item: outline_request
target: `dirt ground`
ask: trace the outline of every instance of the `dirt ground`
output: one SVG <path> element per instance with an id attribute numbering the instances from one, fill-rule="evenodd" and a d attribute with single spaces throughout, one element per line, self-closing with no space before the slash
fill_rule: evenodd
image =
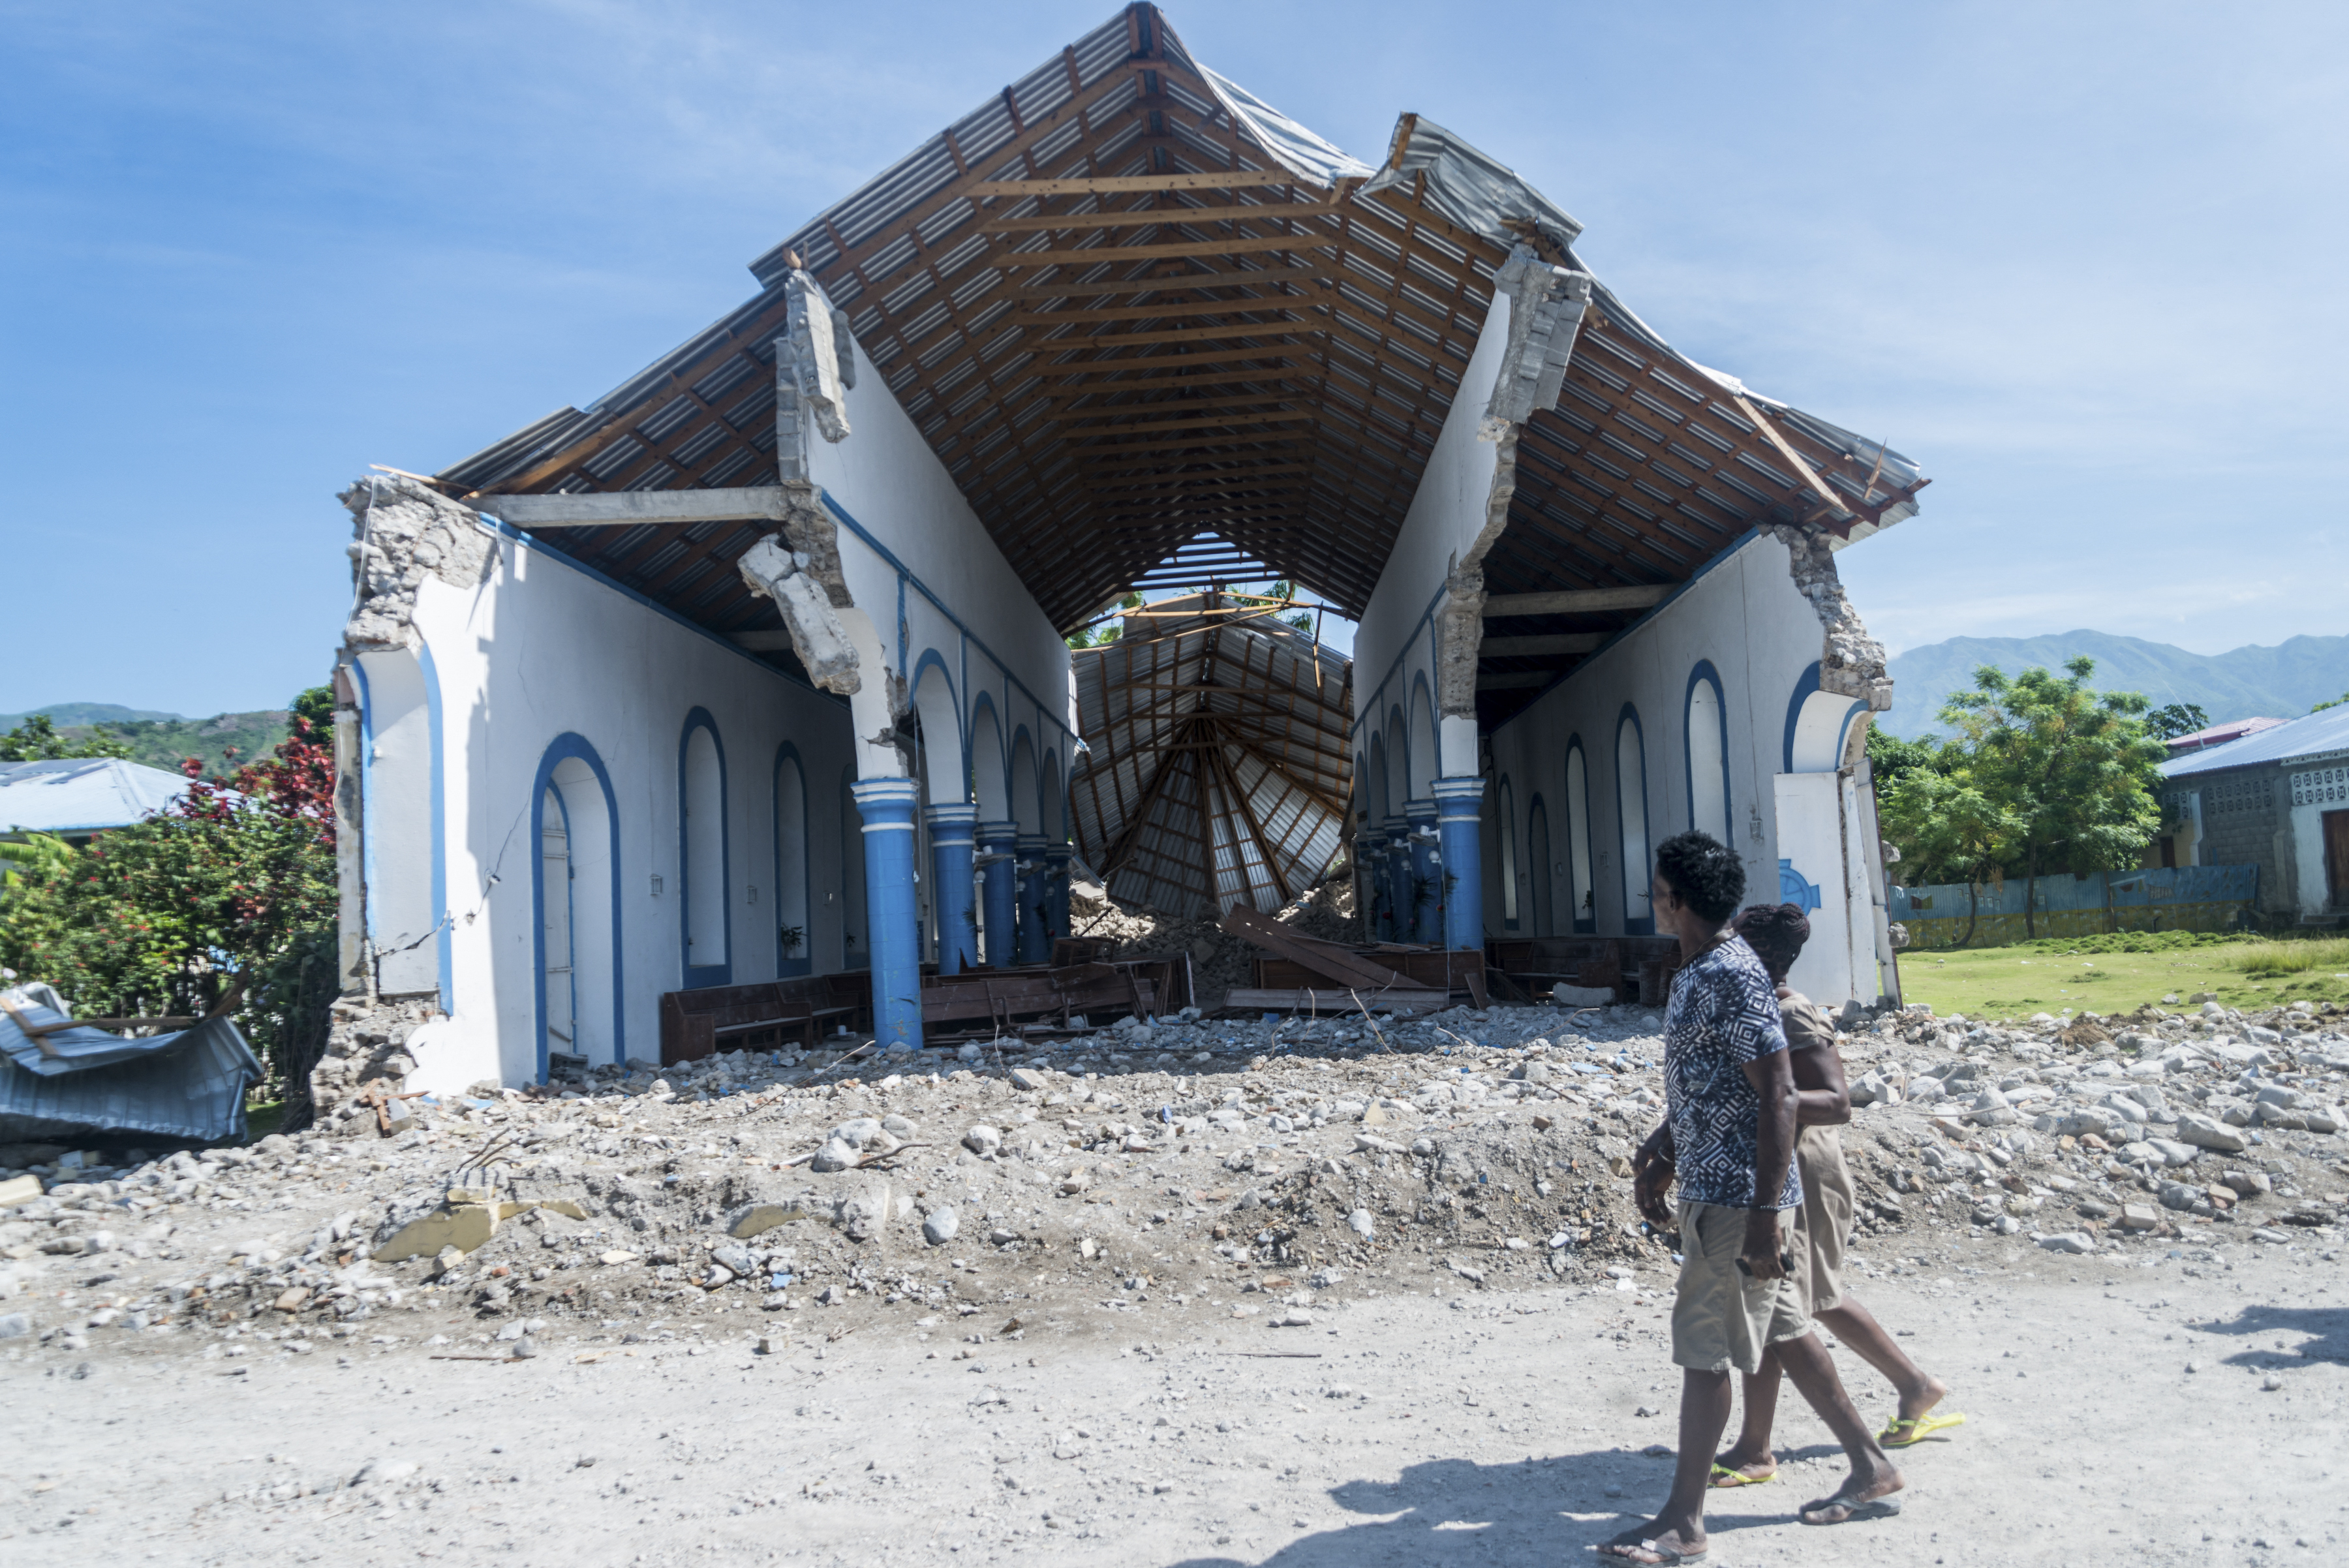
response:
<path id="1" fill-rule="evenodd" d="M 828 1343 L 819 1323 L 779 1328 L 771 1355 L 739 1329 L 595 1350 L 555 1335 L 529 1361 L 440 1360 L 417 1339 L 225 1363 L 164 1338 L 88 1366 L 68 1356 L 8 1365 L 0 1551 L 12 1564 L 295 1563 L 1102 1563 L 1325 1565 L 1571 1562 L 1662 1495 L 1676 1389 L 1659 1293 L 1588 1286 L 1507 1293 L 1440 1291 L 1360 1301 L 1306 1329 L 1154 1303 L 1131 1311 L 1061 1303 L 1008 1343 L 995 1314 L 923 1328 L 874 1321 Z M 1917 1272 L 1880 1256 L 1863 1296 L 1953 1388 L 1967 1425 L 1904 1456 L 1910 1504 L 1899 1520 L 1820 1531 L 1793 1522 L 1795 1506 L 1831 1489 L 1837 1459 L 1816 1422 L 1790 1396 L 1779 1449 L 1796 1457 L 1777 1484 L 1714 1499 L 1715 1562 L 1939 1564 L 2334 1563 L 2349 1526 L 2334 1476 L 2349 1417 L 2349 1280 L 2306 1248 L 2240 1248 L 2211 1260 L 2057 1257 L 2023 1245 L 1982 1251 L 1980 1268 Z M 1864 1409 L 1884 1413 L 1889 1393 L 1847 1354 L 1838 1358 Z"/>

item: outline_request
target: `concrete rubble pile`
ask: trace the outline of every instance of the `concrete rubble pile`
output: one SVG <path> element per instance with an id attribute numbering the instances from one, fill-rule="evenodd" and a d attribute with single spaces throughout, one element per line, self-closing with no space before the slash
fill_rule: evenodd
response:
<path id="1" fill-rule="evenodd" d="M 1081 937 L 1106 938 L 1116 944 L 1108 956 L 1119 961 L 1187 953 L 1192 960 L 1194 985 L 1200 1003 L 1213 1012 L 1231 989 L 1253 985 L 1252 964 L 1265 952 L 1224 930 L 1216 915 L 1187 919 L 1125 909 L 1106 899 L 1096 886 L 1077 882 L 1071 886 L 1071 932 Z M 1274 918 L 1303 936 L 1352 944 L 1369 940 L 1360 921 L 1354 918 L 1351 878 L 1341 877 L 1311 889 L 1277 912 Z"/>
<path id="2" fill-rule="evenodd" d="M 1287 1328 L 1330 1319 L 1355 1299 L 1401 1291 L 1463 1294 L 1546 1286 L 1659 1293 L 1671 1286 L 1671 1238 L 1651 1235 L 1630 1205 L 1630 1154 L 1661 1114 L 1660 1019 L 1640 1009 L 1493 1008 L 1427 1017 L 1127 1020 L 1068 1043 L 875 1057 L 870 1051 L 723 1054 L 693 1065 L 598 1067 L 570 1086 L 326 1106 L 317 1129 L 243 1147 L 109 1155 L 17 1146 L 0 1238 L 0 1356 L 181 1343 L 212 1357 L 468 1340 L 526 1355 L 550 1337 L 614 1343 L 723 1331 L 833 1334 L 878 1319 L 923 1335 L 983 1312 L 1038 1334 L 1078 1331 L 1134 1314 L 1228 1317 Z M 1844 1135 L 1860 1195 L 1856 1273 L 2019 1264 L 2044 1248 L 2125 1266 L 2204 1266 L 2252 1244 L 2330 1259 L 2349 1202 L 2341 1095 L 2349 1050 L 2340 1010 L 2298 1004 L 2250 1017 L 2212 1005 L 2186 1012 L 1994 1025 L 1911 1012 L 1848 1017 L 1845 1046 L 1857 1109 Z M 378 1069 L 398 1065 L 394 1032 L 369 1021 L 362 1050 Z"/>

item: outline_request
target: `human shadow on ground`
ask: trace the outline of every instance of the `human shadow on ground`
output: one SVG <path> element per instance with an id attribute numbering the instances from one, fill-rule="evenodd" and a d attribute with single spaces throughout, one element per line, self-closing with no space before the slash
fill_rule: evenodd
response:
<path id="1" fill-rule="evenodd" d="M 2251 1347 L 2225 1358 L 2229 1365 L 2271 1368 L 2289 1367 L 2317 1360 L 2349 1365 L 2349 1307 L 2287 1307 L 2255 1303 L 2242 1309 L 2231 1321 L 2199 1323 L 2199 1332 L 2230 1337 L 2304 1335 L 2302 1342 L 2288 1349 Z"/>
<path id="2" fill-rule="evenodd" d="M 1352 1480 L 1330 1488 L 1327 1496 L 1361 1521 L 1305 1535 L 1259 1557 L 1255 1542 L 1285 1534 L 1289 1521 L 1275 1507 L 1216 1521 L 1229 1533 L 1228 1549 L 1245 1555 L 1192 1557 L 1174 1568 L 1361 1568 L 1367 1564 L 1462 1564 L 1585 1560 L 1587 1546 L 1612 1538 L 1651 1517 L 1669 1491 L 1672 1460 L 1629 1450 L 1614 1449 L 1485 1466 L 1465 1459 L 1436 1459 L 1408 1467 L 1393 1483 Z M 1782 1482 L 1765 1489 L 1768 1505 L 1746 1490 L 1712 1493 L 1705 1523 L 1715 1551 L 1742 1532 L 1798 1524 L 1794 1511 L 1813 1495 Z M 1839 1468 L 1816 1471 L 1818 1496 L 1830 1492 L 1842 1475 Z"/>

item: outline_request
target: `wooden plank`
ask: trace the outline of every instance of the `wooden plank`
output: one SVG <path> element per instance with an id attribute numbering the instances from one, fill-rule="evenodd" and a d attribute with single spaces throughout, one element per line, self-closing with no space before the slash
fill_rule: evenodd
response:
<path id="1" fill-rule="evenodd" d="M 1104 333 L 1044 340 L 1035 351 L 1041 353 L 1059 348 L 1125 347 L 1194 342 L 1217 342 L 1242 339 L 1274 339 L 1325 336 L 1335 330 L 1331 323 L 1305 320 L 1286 320 L 1258 323 L 1233 323 L 1226 326 L 1133 333 Z M 1274 341 L 1264 352 L 1274 354 L 1300 352 L 1298 346 Z"/>
<path id="2" fill-rule="evenodd" d="M 1488 596 L 1482 614 L 1487 618 L 1511 617 L 1589 613 L 1652 607 L 1684 585 L 1664 585 Z"/>
<path id="3" fill-rule="evenodd" d="M 1410 984 L 1403 976 L 1369 959 L 1302 940 L 1278 922 L 1244 906 L 1236 905 L 1225 913 L 1220 929 L 1256 946 L 1305 966 L 1341 985 L 1389 989 Z"/>
<path id="4" fill-rule="evenodd" d="M 1172 223 L 1199 224 L 1246 220 L 1289 220 L 1327 216 L 1344 209 L 1343 201 L 1305 203 L 1224 205 L 1199 207 L 1106 209 L 1082 213 L 1051 214 L 1014 218 L 980 217 L 977 226 L 986 233 L 1047 233 L 1089 228 L 1155 226 Z"/>
<path id="5" fill-rule="evenodd" d="M 1581 654 L 1595 651 L 1610 633 L 1575 633 L 1559 635 L 1498 638 L 1487 637 L 1482 639 L 1478 651 L 1481 658 L 1537 657 L 1562 654 Z"/>
<path id="6" fill-rule="evenodd" d="M 1359 1005 L 1381 1010 L 1442 1011 L 1451 1005 L 1451 992 L 1409 985 L 1380 991 L 1354 990 L 1235 988 L 1226 993 L 1225 1008 L 1265 1012 L 1307 1012 L 1323 1014 L 1355 1014 Z"/>
<path id="7" fill-rule="evenodd" d="M 1173 171 L 1135 176 L 1104 176 L 978 182 L 968 187 L 968 194 L 983 198 L 1235 189 L 1289 185 L 1316 190 L 1313 182 L 1288 171 L 1276 169 L 1203 172 Z"/>
<path id="8" fill-rule="evenodd" d="M 1801 454 L 1797 452 L 1770 420 L 1744 396 L 1733 393 L 1731 397 L 1734 404 L 1793 467 L 1803 480 L 1823 502 L 1839 514 L 1849 515 L 1851 509 L 1839 493 L 1827 485 Z"/>
<path id="9" fill-rule="evenodd" d="M 989 253 L 988 263 L 999 270 L 1067 265 L 1088 266 L 1127 261 L 1316 250 L 1331 244 L 1334 235 L 1319 230 L 1299 234 L 1266 236 L 1238 236 L 1135 245 L 1026 252 L 999 251 Z"/>
<path id="10" fill-rule="evenodd" d="M 1009 318 L 1011 325 L 1044 327 L 1144 318 L 1172 318 L 1305 308 L 1330 303 L 1336 297 L 1334 291 L 1321 290 L 1305 293 L 1191 301 L 1144 302 L 1130 306 L 1054 312 L 1015 312 Z M 1153 292 L 1175 292 L 1168 288 Z"/>
<path id="11" fill-rule="evenodd" d="M 1139 278 L 1074 281 L 1019 286 L 991 291 L 989 297 L 1021 302 L 1107 295 L 1230 286 L 1299 286 L 1332 276 L 1335 269 L 1328 266 L 1293 265 L 1213 272 L 1179 272 L 1169 275 L 1153 274 Z"/>

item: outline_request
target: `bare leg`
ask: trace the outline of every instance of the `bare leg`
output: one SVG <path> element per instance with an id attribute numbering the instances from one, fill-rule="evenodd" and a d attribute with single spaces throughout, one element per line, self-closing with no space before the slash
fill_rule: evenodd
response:
<path id="1" fill-rule="evenodd" d="M 1816 1415 L 1826 1423 L 1851 1461 L 1851 1473 L 1839 1494 L 1857 1501 L 1883 1496 L 1901 1490 L 1904 1480 L 1858 1414 L 1839 1381 L 1832 1359 L 1813 1332 L 1794 1339 L 1774 1345 L 1785 1371 Z"/>
<path id="2" fill-rule="evenodd" d="M 1742 1376 L 1743 1414 L 1741 1429 L 1735 1443 L 1716 1460 L 1719 1465 L 1740 1471 L 1759 1481 L 1775 1473 L 1778 1466 L 1770 1447 L 1782 1373 L 1775 1346 L 1765 1350 L 1759 1372 Z"/>
<path id="3" fill-rule="evenodd" d="M 1713 1459 L 1731 1415 L 1732 1389 L 1729 1374 L 1684 1368 L 1677 1460 L 1672 1489 L 1664 1507 L 1651 1521 L 1600 1547 L 1602 1554 L 1641 1561 L 1637 1543 L 1643 1539 L 1675 1537 L 1682 1552 L 1699 1551 L 1704 1546 L 1703 1512 Z"/>
<path id="4" fill-rule="evenodd" d="M 1855 1299 L 1846 1294 L 1837 1306 L 1818 1313 L 1816 1319 L 1828 1327 L 1839 1339 L 1890 1381 L 1899 1395 L 1899 1417 L 1905 1420 L 1917 1420 L 1936 1406 L 1950 1391 L 1946 1383 L 1923 1372 L 1905 1354 L 1876 1318 Z"/>

